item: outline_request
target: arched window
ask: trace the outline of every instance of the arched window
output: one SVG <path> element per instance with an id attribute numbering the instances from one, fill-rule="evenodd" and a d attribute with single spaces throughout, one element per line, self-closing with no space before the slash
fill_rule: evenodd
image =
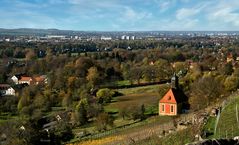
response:
<path id="1" fill-rule="evenodd" d="M 171 105 L 171 112 L 174 112 L 174 107 L 175 106 Z"/>

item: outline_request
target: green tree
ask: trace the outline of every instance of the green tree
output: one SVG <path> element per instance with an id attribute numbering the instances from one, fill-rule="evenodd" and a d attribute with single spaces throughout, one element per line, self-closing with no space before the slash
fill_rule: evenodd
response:
<path id="1" fill-rule="evenodd" d="M 87 114 L 88 102 L 85 98 L 80 100 L 78 106 L 77 104 L 75 113 L 76 117 L 77 122 L 78 120 L 79 125 L 83 125 L 87 123 L 88 119 L 87 118 Z"/>
<path id="2" fill-rule="evenodd" d="M 62 120 L 60 121 L 59 121 L 57 125 L 52 132 L 54 134 L 55 138 L 56 139 L 62 142 L 64 142 L 68 141 L 74 137 L 71 126 L 66 121 Z"/>
<path id="3" fill-rule="evenodd" d="M 96 96 L 98 100 L 98 102 L 102 104 L 103 103 L 109 103 L 114 95 L 115 93 L 115 92 L 107 88 L 103 88 L 105 89 L 101 89 L 97 91 Z"/>

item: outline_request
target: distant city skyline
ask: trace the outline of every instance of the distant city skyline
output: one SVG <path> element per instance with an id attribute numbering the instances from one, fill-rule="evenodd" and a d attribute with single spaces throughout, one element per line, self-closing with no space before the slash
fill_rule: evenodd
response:
<path id="1" fill-rule="evenodd" d="M 49 29 L 54 28 L 63 30 L 104 31 L 239 31 L 239 0 L 0 0 L 0 21 L 1 19 L 0 28 L 30 28 Z"/>

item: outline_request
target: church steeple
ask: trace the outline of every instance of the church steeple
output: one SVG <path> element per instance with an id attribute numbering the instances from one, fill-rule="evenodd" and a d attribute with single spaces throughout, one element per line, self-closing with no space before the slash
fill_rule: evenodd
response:
<path id="1" fill-rule="evenodd" d="M 178 89 L 178 75 L 177 77 L 176 73 L 174 73 L 172 78 L 171 79 L 171 87 L 175 89 Z"/>

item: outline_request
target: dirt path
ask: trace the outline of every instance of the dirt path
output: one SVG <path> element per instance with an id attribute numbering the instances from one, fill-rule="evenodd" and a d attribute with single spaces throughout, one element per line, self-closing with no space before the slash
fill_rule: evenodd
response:
<path id="1" fill-rule="evenodd" d="M 138 130 L 136 131 L 127 133 L 121 136 L 122 138 L 122 139 L 118 141 L 114 141 L 110 143 L 106 144 L 109 145 L 121 144 L 124 145 L 135 143 L 140 140 L 146 139 L 147 138 L 153 135 L 161 136 L 163 131 L 168 132 L 170 130 L 175 130 L 175 128 L 173 122 L 174 121 L 170 121 L 170 122 L 158 125 L 154 125 L 151 127 L 144 128 L 144 127 L 136 129 Z"/>

